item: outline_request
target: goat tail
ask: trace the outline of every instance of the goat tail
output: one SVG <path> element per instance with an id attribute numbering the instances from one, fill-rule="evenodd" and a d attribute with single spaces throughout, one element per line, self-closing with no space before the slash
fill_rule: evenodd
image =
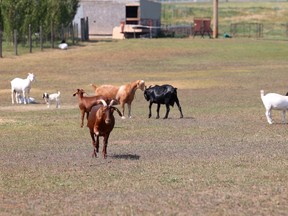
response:
<path id="1" fill-rule="evenodd" d="M 92 87 L 95 91 L 97 88 L 97 86 L 96 85 L 91 83 L 90 86 L 92 86 Z"/>
<path id="2" fill-rule="evenodd" d="M 264 95 L 264 90 L 260 90 L 261 99 Z"/>

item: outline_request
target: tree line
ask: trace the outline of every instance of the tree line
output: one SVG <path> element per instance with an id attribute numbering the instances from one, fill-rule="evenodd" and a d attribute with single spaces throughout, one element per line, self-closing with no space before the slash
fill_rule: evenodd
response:
<path id="1" fill-rule="evenodd" d="M 9 41 L 13 41 L 13 32 L 16 28 L 19 37 L 22 37 L 28 34 L 30 24 L 32 28 L 32 32 L 40 32 L 40 25 L 46 34 L 51 34 L 51 30 L 53 32 L 55 28 L 60 28 L 63 26 L 67 26 L 71 24 L 79 6 L 79 0 L 0 0 L 0 31 L 2 28 L 4 38 Z"/>

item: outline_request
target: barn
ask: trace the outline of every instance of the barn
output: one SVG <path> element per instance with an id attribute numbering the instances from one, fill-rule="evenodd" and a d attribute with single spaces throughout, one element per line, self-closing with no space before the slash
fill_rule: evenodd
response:
<path id="1" fill-rule="evenodd" d="M 107 37 L 120 38 L 140 36 L 149 33 L 155 34 L 160 25 L 161 17 L 161 4 L 157 2 L 153 2 L 152 0 L 81 0 L 73 22 L 77 24 L 80 34 L 84 34 L 83 28 L 87 30 L 89 38 L 98 37 Z M 83 27 L 85 24 L 86 28 Z"/>

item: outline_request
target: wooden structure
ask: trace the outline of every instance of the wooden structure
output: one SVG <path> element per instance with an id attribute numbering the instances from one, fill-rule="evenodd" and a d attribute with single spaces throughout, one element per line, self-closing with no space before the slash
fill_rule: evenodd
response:
<path id="1" fill-rule="evenodd" d="M 210 26 L 211 26 L 211 18 L 194 18 L 193 36 L 194 38 L 197 34 L 201 35 L 201 36 L 203 39 L 206 33 L 211 39 L 211 35 L 213 32 Z"/>

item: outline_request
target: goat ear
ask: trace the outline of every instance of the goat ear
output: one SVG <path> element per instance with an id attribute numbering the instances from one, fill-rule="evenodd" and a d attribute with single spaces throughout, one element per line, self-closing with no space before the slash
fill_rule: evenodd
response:
<path id="1" fill-rule="evenodd" d="M 77 96 L 75 95 L 78 94 L 80 90 L 81 89 L 77 89 L 77 90 L 73 95 L 73 96 Z"/>
<path id="2" fill-rule="evenodd" d="M 145 84 L 144 80 L 139 80 L 138 84 L 138 88 L 140 88 L 143 92 L 145 89 Z"/>
<path id="3" fill-rule="evenodd" d="M 119 109 L 113 106 L 114 107 L 112 107 L 114 111 L 115 109 L 121 118 L 123 116 Z"/>
<path id="4" fill-rule="evenodd" d="M 114 105 L 119 105 L 120 104 L 119 100 L 118 100 L 114 98 L 113 100 L 113 104 L 111 104 L 111 106 Z"/>

